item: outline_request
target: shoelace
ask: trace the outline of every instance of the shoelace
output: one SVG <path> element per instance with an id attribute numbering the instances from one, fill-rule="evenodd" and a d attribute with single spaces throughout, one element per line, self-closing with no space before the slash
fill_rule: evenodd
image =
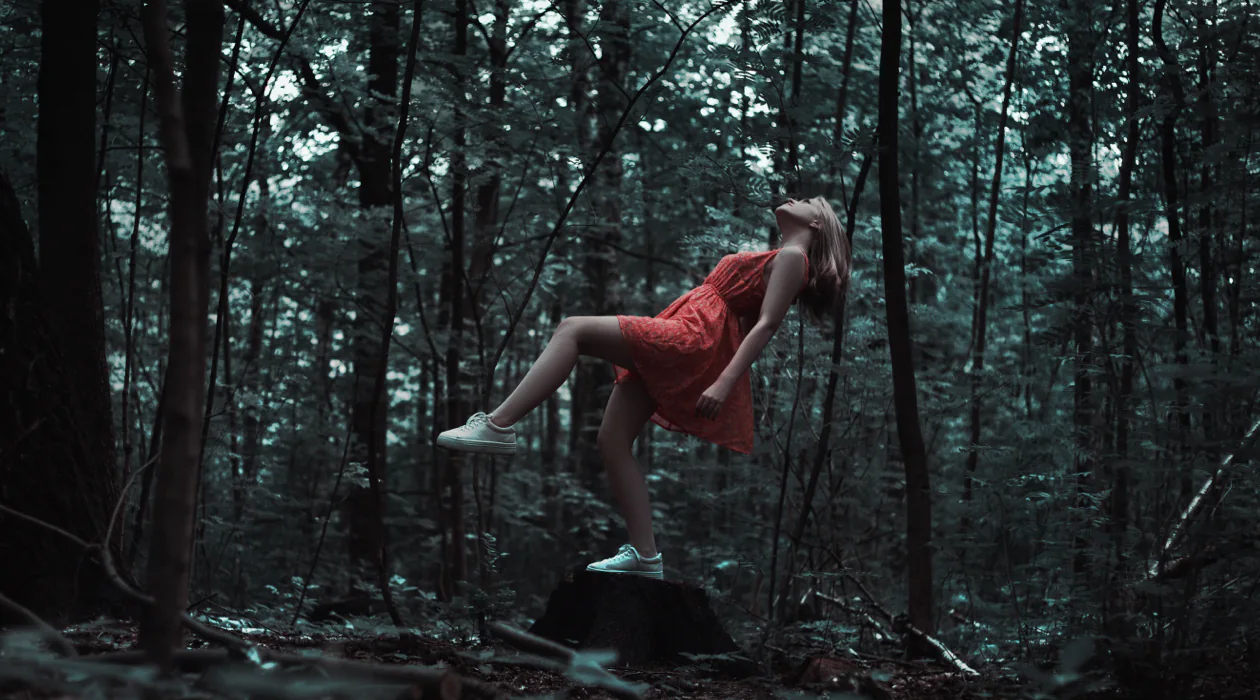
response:
<path id="1" fill-rule="evenodd" d="M 467 425 L 479 427 L 485 425 L 488 421 L 488 415 L 484 412 L 479 412 L 471 416 Z"/>
<path id="2" fill-rule="evenodd" d="M 623 544 L 619 549 L 617 554 L 612 559 L 612 561 L 618 561 L 629 558 L 633 558 L 633 546 L 629 544 Z"/>

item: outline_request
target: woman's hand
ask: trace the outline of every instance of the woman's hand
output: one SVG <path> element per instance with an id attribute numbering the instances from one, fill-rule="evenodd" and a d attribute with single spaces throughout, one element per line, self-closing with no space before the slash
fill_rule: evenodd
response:
<path id="1" fill-rule="evenodd" d="M 696 415 L 711 420 L 716 419 L 725 403 L 733 387 L 731 383 L 719 378 L 706 389 L 698 401 L 696 407 Z"/>

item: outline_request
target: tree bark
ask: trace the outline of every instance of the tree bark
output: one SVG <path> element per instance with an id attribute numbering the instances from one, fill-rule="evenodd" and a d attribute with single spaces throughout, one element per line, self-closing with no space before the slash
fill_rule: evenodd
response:
<path id="1" fill-rule="evenodd" d="M 182 91 L 175 88 L 173 62 L 169 45 L 165 1 L 151 0 L 145 7 L 144 29 L 167 166 L 170 190 L 170 357 L 167 370 L 168 393 L 163 420 L 163 440 L 156 474 L 153 528 L 147 582 L 156 602 L 141 624 L 141 642 L 159 668 L 170 669 L 173 652 L 183 646 L 182 616 L 187 606 L 200 448 L 200 427 L 205 388 L 209 288 L 208 190 L 211 173 L 224 12 L 219 0 L 188 0 L 186 7 L 187 44 Z"/>
<path id="2" fill-rule="evenodd" d="M 908 571 L 908 607 L 911 624 L 929 635 L 934 634 L 931 532 L 931 494 L 926 452 L 919 420 L 904 266 L 898 171 L 898 122 L 899 68 L 902 36 L 900 2 L 884 2 L 882 9 L 883 23 L 879 70 L 878 113 L 879 180 L 883 261 L 889 344 L 898 437 L 905 466 L 906 488 L 906 523 Z M 926 648 L 911 650 L 918 654 L 927 654 Z"/>
<path id="3" fill-rule="evenodd" d="M 0 485 L 0 504 L 31 513 L 88 541 L 101 539 L 118 490 L 101 301 L 95 147 L 96 46 L 97 2 L 86 2 L 73 13 L 45 0 L 40 7 L 41 22 L 36 164 L 40 262 L 16 194 L 0 172 Z M 107 610 L 107 585 L 97 568 L 81 566 L 82 552 L 57 537 L 0 516 L 0 531 L 6 534 L 0 553 L 0 592 L 39 616 L 59 622 L 91 618 Z"/>
<path id="4" fill-rule="evenodd" d="M 1019 41 L 1022 28 L 1023 0 L 1015 0 L 1011 46 L 1009 54 L 995 149 L 995 166 L 989 197 L 983 257 L 981 261 L 972 360 L 970 364 L 971 383 L 971 446 L 968 455 L 964 480 L 963 501 L 971 501 L 974 474 L 978 466 L 982 427 L 981 412 L 982 407 L 981 388 L 985 365 L 988 305 L 1001 185 L 1010 99 L 1016 71 Z"/>
<path id="5" fill-rule="evenodd" d="M 1167 0 L 1156 0 L 1152 27 L 1153 39 L 1164 68 L 1163 77 L 1164 88 L 1171 99 L 1171 105 L 1163 116 L 1160 127 L 1160 154 L 1166 216 L 1169 235 L 1169 257 L 1174 296 L 1174 356 L 1178 367 L 1174 376 L 1174 411 L 1178 433 L 1174 441 L 1182 445 L 1188 437 L 1190 428 L 1185 371 L 1188 365 L 1186 346 L 1189 338 L 1188 323 L 1188 295 L 1183 254 L 1184 237 L 1180 217 L 1180 189 L 1177 181 L 1176 122 L 1185 105 L 1185 94 L 1176 58 L 1170 51 L 1163 38 L 1163 21 Z M 1182 479 L 1182 494 L 1188 498 L 1191 485 L 1188 472 Z"/>
<path id="6" fill-rule="evenodd" d="M 1122 357 L 1120 379 L 1116 401 L 1116 464 L 1115 479 L 1108 507 L 1115 557 L 1119 563 L 1124 560 L 1124 535 L 1128 525 L 1129 438 L 1131 419 L 1130 401 L 1133 391 L 1134 370 L 1137 350 L 1136 337 L 1136 323 L 1137 309 L 1133 294 L 1132 247 L 1129 216 L 1133 173 L 1140 136 L 1138 111 L 1141 97 L 1140 36 L 1138 0 L 1125 0 L 1127 66 L 1128 80 L 1125 111 L 1127 120 L 1124 148 L 1120 167 L 1117 200 L 1117 249 L 1121 288 Z"/>
<path id="7" fill-rule="evenodd" d="M 446 355 L 447 422 L 452 426 L 462 424 L 470 411 L 465 389 L 461 384 L 461 351 L 464 342 L 465 310 L 464 286 L 462 280 L 466 264 L 465 259 L 466 145 L 466 110 L 462 93 L 455 99 L 453 145 L 450 168 L 452 175 L 449 275 L 443 279 L 448 303 L 449 337 Z M 467 579 L 467 550 L 465 540 L 463 478 L 464 465 L 469 456 L 461 452 L 449 452 L 442 479 L 446 501 L 442 519 L 443 541 L 447 543 L 444 558 L 442 586 L 449 596 L 454 594 L 456 581 Z M 456 0 L 453 21 L 455 57 L 467 56 L 468 47 L 469 0 Z M 461 71 L 457 63 L 452 69 L 455 85 L 462 85 Z"/>
<path id="8" fill-rule="evenodd" d="M 1091 114 L 1093 95 L 1093 60 L 1096 41 L 1091 18 L 1093 3 L 1088 0 L 1067 0 L 1065 17 L 1068 44 L 1067 63 L 1069 86 L 1067 109 L 1069 151 L 1071 163 L 1069 194 L 1073 248 L 1073 336 L 1075 345 L 1073 415 L 1076 448 L 1074 470 L 1076 475 L 1077 505 L 1083 519 L 1091 506 L 1087 493 L 1095 465 L 1094 455 L 1092 374 L 1094 363 L 1093 334 L 1094 324 L 1091 303 L 1095 240 L 1091 210 L 1093 164 L 1092 159 L 1093 137 Z M 1087 536 L 1084 527 L 1075 538 L 1074 574 L 1085 573 Z"/>
<path id="9" fill-rule="evenodd" d="M 372 3 L 369 23 L 368 92 L 363 120 L 365 126 L 357 161 L 360 184 L 358 196 L 363 226 L 358 239 L 358 277 L 352 350 L 356 377 L 352 414 L 352 445 L 350 461 L 373 466 L 382 483 L 388 482 L 385 437 L 387 393 L 377 391 L 376 382 L 381 362 L 385 362 L 380 329 L 385 320 L 385 298 L 388 294 L 385 209 L 392 205 L 389 134 L 396 118 L 394 100 L 398 88 L 399 24 L 399 0 L 378 0 Z M 377 509 L 380 503 L 373 496 L 374 487 L 353 486 L 346 501 L 355 512 L 350 519 L 350 559 L 367 564 L 374 570 L 380 568 L 384 539 L 383 525 Z"/>
<path id="10" fill-rule="evenodd" d="M 88 0 L 67 13 L 59 4 L 45 0 L 40 7 L 42 26 L 40 67 L 37 87 L 39 102 L 36 163 L 38 190 L 40 292 L 66 372 L 74 378 L 69 398 L 82 440 L 88 443 L 90 461 L 79 466 L 87 474 L 95 473 L 109 481 L 116 479 L 115 445 L 105 349 L 96 186 L 96 46 L 98 1 Z"/>
<path id="11" fill-rule="evenodd" d="M 850 0 L 850 9 L 846 29 L 844 49 L 841 61 L 841 81 L 837 93 L 834 125 L 833 130 L 833 149 L 825 192 L 828 199 L 832 197 L 838 182 L 836 175 L 842 156 L 841 147 L 844 137 L 844 117 L 846 112 L 849 82 L 851 77 L 854 40 L 857 28 L 859 0 Z"/>
<path id="12" fill-rule="evenodd" d="M 602 316 L 622 311 L 621 284 L 616 248 L 620 247 L 622 236 L 622 205 L 621 192 L 623 176 L 622 155 L 613 130 L 628 100 L 625 84 L 631 55 L 629 3 L 625 0 L 609 0 L 600 6 L 600 51 L 596 104 L 598 130 L 588 148 L 591 161 L 602 150 L 606 149 L 606 154 L 594 173 L 590 199 L 596 223 L 596 237 L 585 238 L 584 270 L 592 314 Z M 580 415 L 573 418 L 581 427 L 577 455 L 579 468 L 577 472 L 590 490 L 597 488 L 603 473 L 603 461 L 595 441 L 602 417 L 602 410 L 610 393 L 613 375 L 607 362 L 586 360 L 580 365 L 583 402 Z"/>
<path id="13" fill-rule="evenodd" d="M 1214 258 L 1217 246 L 1213 222 L 1215 207 L 1212 191 L 1215 186 L 1213 147 L 1216 141 L 1216 114 L 1212 96 L 1215 67 L 1216 45 L 1204 22 L 1205 6 L 1195 11 L 1198 34 L 1202 43 L 1199 54 L 1200 100 L 1202 108 L 1202 149 L 1200 157 L 1200 186 L 1203 202 L 1199 209 L 1198 234 L 1200 273 L 1200 290 L 1203 307 L 1203 317 L 1201 345 L 1208 348 L 1210 361 L 1214 369 L 1219 366 L 1221 351 L 1218 318 L 1217 285 L 1217 272 Z M 1205 405 L 1201 414 L 1204 440 L 1203 448 L 1209 459 L 1215 461 L 1219 460 L 1220 450 L 1219 438 L 1224 434 L 1218 434 L 1220 411 L 1215 401 Z"/>

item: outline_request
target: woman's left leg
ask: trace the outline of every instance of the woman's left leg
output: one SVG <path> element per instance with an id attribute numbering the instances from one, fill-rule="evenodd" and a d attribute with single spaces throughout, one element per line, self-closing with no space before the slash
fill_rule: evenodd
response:
<path id="1" fill-rule="evenodd" d="M 643 557 L 652 558 L 657 555 L 648 490 L 640 467 L 632 452 L 633 443 L 656 409 L 656 405 L 640 379 L 633 379 L 615 385 L 606 407 L 597 438 L 597 444 L 604 461 L 609 488 L 626 523 L 629 541 Z"/>
<path id="2" fill-rule="evenodd" d="M 502 428 L 510 427 L 553 394 L 571 374 L 580 355 L 596 357 L 628 369 L 633 369 L 633 361 L 616 316 L 580 316 L 565 318 L 560 322 L 547 346 L 510 396 L 489 414 L 493 424 Z"/>

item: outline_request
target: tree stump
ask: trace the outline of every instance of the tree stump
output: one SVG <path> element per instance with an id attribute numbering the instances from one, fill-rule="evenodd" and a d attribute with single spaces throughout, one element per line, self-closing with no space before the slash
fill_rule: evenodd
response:
<path id="1" fill-rule="evenodd" d="M 544 614 L 528 629 L 530 633 L 576 649 L 615 649 L 621 666 L 652 666 L 685 662 L 684 654 L 719 654 L 742 651 L 721 625 L 701 588 L 679 581 L 661 581 L 633 575 L 591 572 L 583 569 L 568 572 L 550 596 Z"/>

